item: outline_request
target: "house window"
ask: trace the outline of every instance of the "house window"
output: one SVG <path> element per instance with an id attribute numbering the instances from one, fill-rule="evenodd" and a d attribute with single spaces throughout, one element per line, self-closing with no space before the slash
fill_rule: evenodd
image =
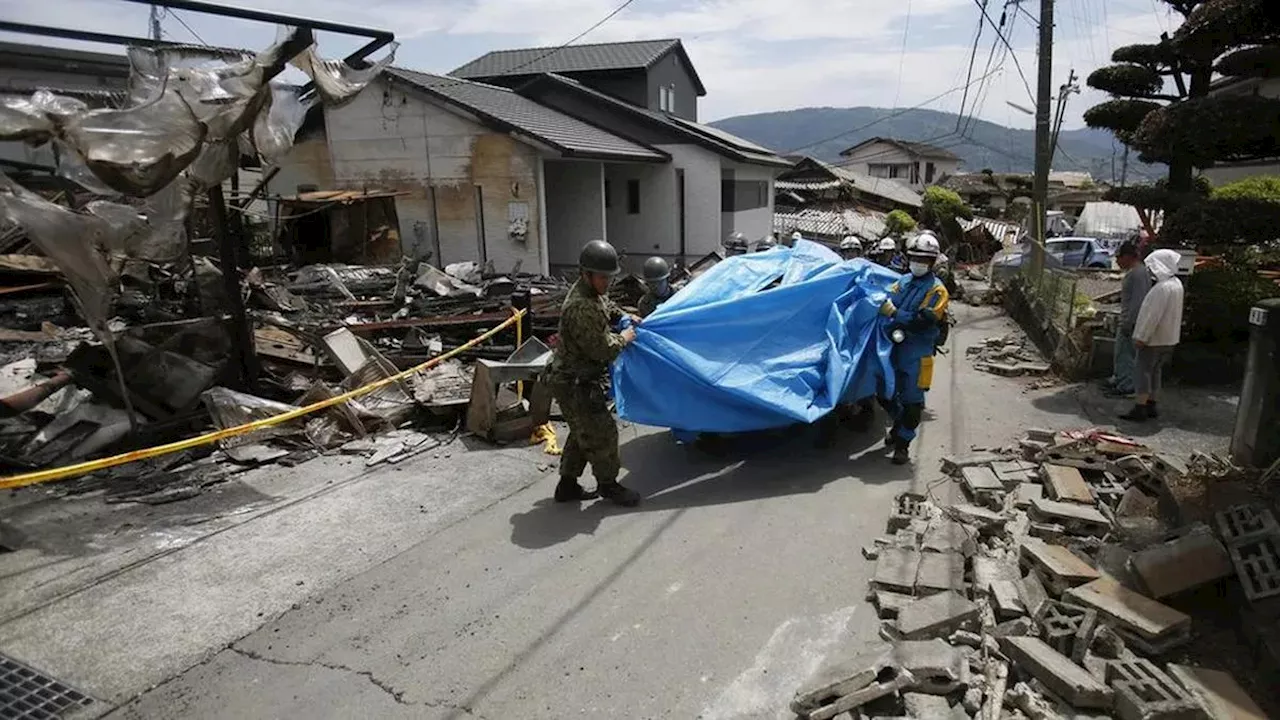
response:
<path id="1" fill-rule="evenodd" d="M 606 179 L 603 184 L 604 206 L 607 209 L 611 207 L 611 186 L 610 181 Z"/>
<path id="2" fill-rule="evenodd" d="M 661 111 L 670 112 L 675 112 L 675 88 L 674 84 L 660 86 L 659 91 L 659 103 Z"/>
<path id="3" fill-rule="evenodd" d="M 640 214 L 640 181 L 637 179 L 631 179 L 627 181 L 627 210 L 628 214 Z"/>
<path id="4" fill-rule="evenodd" d="M 934 162 L 927 162 L 926 165 L 925 182 L 928 184 L 933 183 L 935 177 L 936 169 Z"/>
<path id="5" fill-rule="evenodd" d="M 918 161 L 909 166 L 910 168 L 910 180 L 911 184 L 916 185 L 920 184 L 920 165 Z"/>

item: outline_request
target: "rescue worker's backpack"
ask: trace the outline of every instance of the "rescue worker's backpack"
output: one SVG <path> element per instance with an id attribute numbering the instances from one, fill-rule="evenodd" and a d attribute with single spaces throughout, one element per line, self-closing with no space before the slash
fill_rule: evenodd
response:
<path id="1" fill-rule="evenodd" d="M 935 351 L 939 348 L 944 347 L 948 341 L 950 328 L 955 324 L 954 319 L 949 310 L 946 310 L 938 324 L 939 331 L 934 344 Z"/>

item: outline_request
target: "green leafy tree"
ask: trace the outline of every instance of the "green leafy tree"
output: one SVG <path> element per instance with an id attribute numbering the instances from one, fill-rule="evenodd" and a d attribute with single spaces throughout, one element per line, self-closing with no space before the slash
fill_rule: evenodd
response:
<path id="1" fill-rule="evenodd" d="M 926 228 L 942 234 L 943 238 L 949 243 L 957 243 L 962 236 L 962 232 L 958 223 L 959 218 L 970 219 L 974 216 L 972 210 L 955 191 L 938 186 L 930 186 L 925 189 L 922 197 L 921 224 Z"/>
<path id="2" fill-rule="evenodd" d="M 885 220 L 886 236 L 899 236 L 912 231 L 916 229 L 917 225 L 916 220 L 904 211 L 899 209 L 893 211 L 888 214 Z"/>

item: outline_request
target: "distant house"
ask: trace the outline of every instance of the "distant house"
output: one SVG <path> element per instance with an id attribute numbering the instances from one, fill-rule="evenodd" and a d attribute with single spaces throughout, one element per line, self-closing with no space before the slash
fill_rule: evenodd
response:
<path id="1" fill-rule="evenodd" d="M 602 238 L 619 248 L 626 268 L 637 271 L 647 256 L 661 255 L 686 264 L 718 248 L 726 234 L 739 230 L 755 240 L 772 229 L 774 175 L 789 164 L 769 150 L 695 121 L 697 96 L 705 93 L 679 41 L 648 42 L 489 53 L 456 71 L 485 81 L 391 68 L 347 105 L 323 108 L 303 132 L 272 183 L 272 192 L 289 196 L 303 186 L 313 190 L 375 188 L 394 192 L 404 254 L 443 265 L 463 261 L 492 262 L 496 271 L 561 272 L 573 269 L 583 243 Z M 686 78 L 655 98 L 631 93 L 663 77 L 668 60 Z M 548 71 L 563 66 L 573 77 Z"/>
<path id="2" fill-rule="evenodd" d="M 1216 164 L 1203 172 L 1213 185 L 1218 186 L 1257 175 L 1280 175 L 1280 158 L 1269 158 L 1259 160 L 1231 163 L 1225 162 Z M 1269 98 L 1280 98 L 1280 78 L 1240 78 L 1233 77 L 1220 79 L 1211 86 L 1211 95 L 1257 95 Z"/>
<path id="3" fill-rule="evenodd" d="M 876 178 L 846 167 L 836 166 L 808 156 L 797 159 L 794 165 L 780 174 L 775 184 L 778 195 L 777 204 L 804 207 L 842 208 L 852 206 L 886 212 L 901 209 L 913 214 L 921 208 L 922 196 L 901 181 L 884 178 Z"/>
<path id="4" fill-rule="evenodd" d="M 671 114 L 689 120 L 697 121 L 697 98 L 705 96 L 707 92 L 679 39 L 660 39 L 641 41 L 495 51 L 486 54 L 452 71 L 450 75 L 514 88 L 544 73 L 554 73 L 580 82 L 634 106 Z"/>
<path id="5" fill-rule="evenodd" d="M 888 138 L 874 137 L 839 153 L 848 160 L 841 165 L 872 177 L 898 180 L 917 190 L 938 183 L 943 179 L 958 172 L 962 159 L 948 150 L 924 143 Z"/>
<path id="6" fill-rule="evenodd" d="M 976 211 L 998 217 L 1007 212 L 1015 201 L 1031 202 L 1034 180 L 1032 175 L 1023 173 L 994 173 L 985 171 L 980 173 L 962 173 L 949 176 L 941 182 L 942 186 L 956 192 L 971 207 Z M 1072 215 L 1078 215 L 1086 203 L 1100 200 L 1108 187 L 1094 181 L 1087 172 L 1050 172 L 1048 209 L 1064 211 Z"/>

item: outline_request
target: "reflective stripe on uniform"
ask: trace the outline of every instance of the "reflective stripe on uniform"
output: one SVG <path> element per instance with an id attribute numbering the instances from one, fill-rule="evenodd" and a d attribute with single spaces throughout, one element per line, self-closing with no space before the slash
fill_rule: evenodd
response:
<path id="1" fill-rule="evenodd" d="M 920 366 L 917 381 L 917 387 L 922 390 L 927 391 L 931 388 L 931 384 L 934 368 L 934 356 L 927 356 L 920 359 Z"/>

